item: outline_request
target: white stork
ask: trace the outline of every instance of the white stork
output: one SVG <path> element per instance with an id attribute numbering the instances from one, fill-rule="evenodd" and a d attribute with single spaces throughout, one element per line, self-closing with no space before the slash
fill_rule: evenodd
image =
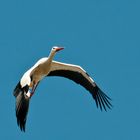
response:
<path id="1" fill-rule="evenodd" d="M 50 53 L 49 57 L 46 57 L 41 59 L 23 75 L 21 79 L 15 88 L 13 93 L 16 98 L 16 112 L 17 122 L 21 130 L 21 131 L 25 131 L 25 127 L 27 116 L 29 105 L 30 100 L 35 91 L 36 88 L 39 83 L 44 77 L 49 76 L 61 76 L 69 79 L 72 80 L 78 84 L 79 84 L 82 86 L 91 93 L 92 96 L 96 103 L 97 107 L 99 106 L 102 111 L 103 108 L 106 112 L 107 110 L 107 106 L 110 110 L 112 106 L 110 102 L 111 99 L 103 92 L 101 90 L 96 84 L 93 80 L 86 72 L 84 69 L 77 65 L 69 64 L 58 62 L 53 60 L 53 58 L 56 53 L 57 52 L 65 48 L 60 47 L 53 47 Z"/>

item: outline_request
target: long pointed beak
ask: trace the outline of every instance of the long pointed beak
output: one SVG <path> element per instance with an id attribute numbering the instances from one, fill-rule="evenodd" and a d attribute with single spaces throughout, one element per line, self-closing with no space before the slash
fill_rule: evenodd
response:
<path id="1" fill-rule="evenodd" d="M 64 47 L 60 47 L 56 48 L 56 50 L 57 52 L 64 49 Z"/>

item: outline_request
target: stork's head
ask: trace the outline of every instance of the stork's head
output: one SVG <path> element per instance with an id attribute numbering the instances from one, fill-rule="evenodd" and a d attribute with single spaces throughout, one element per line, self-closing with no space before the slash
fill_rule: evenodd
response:
<path id="1" fill-rule="evenodd" d="M 56 46 L 52 47 L 52 52 L 56 52 L 55 53 L 59 51 L 65 49 L 62 47 L 61 47 Z"/>

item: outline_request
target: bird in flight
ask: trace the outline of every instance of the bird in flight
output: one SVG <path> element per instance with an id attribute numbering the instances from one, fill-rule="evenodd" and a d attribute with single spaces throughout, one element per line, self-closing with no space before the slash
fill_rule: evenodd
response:
<path id="1" fill-rule="evenodd" d="M 53 76 L 58 76 L 67 78 L 82 86 L 91 93 L 92 96 L 95 101 L 97 108 L 99 107 L 102 111 L 104 109 L 106 112 L 108 107 L 110 110 L 112 106 L 110 102 L 111 100 L 97 85 L 94 81 L 87 73 L 83 68 L 77 65 L 70 64 L 58 62 L 59 61 L 54 61 L 53 59 L 56 53 L 65 48 L 61 47 L 58 47 L 56 46 L 52 48 L 50 53 L 48 57 L 42 58 L 36 62 L 34 66 L 30 68 L 27 72 L 25 72 L 17 85 L 14 90 L 13 95 L 15 96 L 16 100 L 16 105 L 15 110 L 16 108 L 16 113 L 17 123 L 21 130 L 25 132 L 25 128 L 27 117 L 29 107 L 29 103 L 39 83 L 43 78 Z"/>

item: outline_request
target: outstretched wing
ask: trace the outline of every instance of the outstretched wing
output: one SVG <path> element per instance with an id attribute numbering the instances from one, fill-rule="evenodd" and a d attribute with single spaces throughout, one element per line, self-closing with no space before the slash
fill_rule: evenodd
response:
<path id="1" fill-rule="evenodd" d="M 92 96 L 95 100 L 97 107 L 99 106 L 102 111 L 103 107 L 105 111 L 107 111 L 106 107 L 108 107 L 110 110 L 112 106 L 110 102 L 111 99 L 98 87 L 94 81 L 86 72 L 86 71 L 79 66 L 75 65 L 62 63 L 55 61 L 54 62 L 53 60 L 52 65 L 50 72 L 47 76 L 61 76 L 69 79 L 72 80 L 78 84 L 79 84 L 89 91 L 90 92 Z"/>
<path id="2" fill-rule="evenodd" d="M 22 88 L 21 89 L 20 83 L 21 82 L 19 82 L 14 91 L 14 95 L 16 98 L 16 106 L 15 110 L 16 110 L 17 123 L 21 130 L 22 131 L 26 132 L 25 131 L 25 128 L 27 116 L 29 107 L 29 104 L 30 98 L 27 97 L 26 94 L 28 90 L 28 86 L 26 86 Z"/>

